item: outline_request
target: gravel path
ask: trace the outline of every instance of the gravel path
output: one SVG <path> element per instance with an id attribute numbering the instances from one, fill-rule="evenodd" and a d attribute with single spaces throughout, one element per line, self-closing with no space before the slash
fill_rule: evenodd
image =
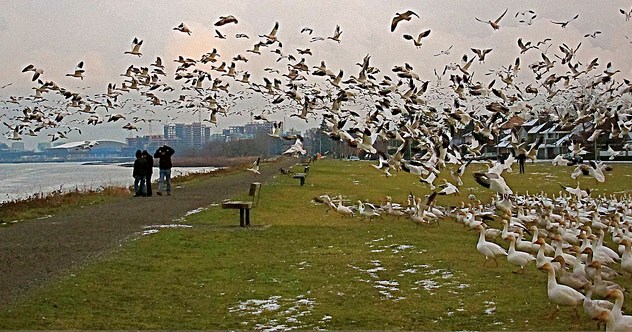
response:
<path id="1" fill-rule="evenodd" d="M 210 176 L 189 184 L 172 185 L 172 196 L 137 197 L 122 198 L 99 204 L 69 210 L 46 219 L 23 221 L 0 229 L 0 308 L 26 295 L 33 289 L 44 286 L 53 278 L 89 262 L 119 246 L 143 230 L 143 226 L 172 223 L 174 219 L 184 216 L 186 212 L 247 192 L 251 182 L 266 182 L 279 173 L 280 166 L 286 168 L 296 163 L 296 159 L 283 157 L 275 161 L 261 164 L 261 175 L 255 178 L 251 173 L 240 172 L 218 176 Z"/>

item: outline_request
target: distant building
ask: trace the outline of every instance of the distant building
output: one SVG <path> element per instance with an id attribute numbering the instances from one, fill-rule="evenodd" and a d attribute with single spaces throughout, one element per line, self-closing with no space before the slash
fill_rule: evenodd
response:
<path id="1" fill-rule="evenodd" d="M 167 140 L 172 140 L 177 142 L 177 146 L 200 148 L 202 147 L 211 141 L 211 128 L 199 122 L 195 122 L 190 124 L 169 124 L 164 126 L 164 138 Z"/>
<path id="2" fill-rule="evenodd" d="M 245 139 L 252 139 L 256 137 L 260 133 L 272 133 L 274 126 L 274 122 L 266 122 L 260 123 L 250 122 L 243 126 L 232 126 L 222 131 L 222 134 L 224 138 L 223 141 L 233 141 Z M 281 133 L 283 129 L 281 126 Z"/>
<path id="3" fill-rule="evenodd" d="M 25 144 L 22 142 L 13 142 L 11 145 L 11 149 L 9 150 L 16 151 L 25 151 Z"/>
<path id="4" fill-rule="evenodd" d="M 43 151 L 47 149 L 51 148 L 51 143 L 49 142 L 41 142 L 37 144 L 37 150 L 39 151 Z"/>

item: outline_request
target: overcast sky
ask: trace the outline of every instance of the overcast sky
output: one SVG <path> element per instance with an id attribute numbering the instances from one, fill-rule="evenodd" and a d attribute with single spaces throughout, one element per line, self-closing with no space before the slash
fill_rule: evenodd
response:
<path id="1" fill-rule="evenodd" d="M 247 64 L 239 63 L 239 69 L 252 73 L 251 81 L 262 83 L 265 66 L 285 70 L 276 61 L 277 55 L 264 48 L 260 57 L 244 52 L 261 39 L 256 36 L 269 33 L 276 21 L 280 26 L 277 35 L 286 54 L 295 53 L 297 48 L 310 48 L 314 54 L 305 58 L 311 68 L 324 60 L 334 72 L 344 68 L 345 76 L 358 73 L 356 64 L 367 54 L 371 54 L 371 65 L 381 69 L 380 75 L 392 75 L 390 69 L 395 65 L 410 63 L 424 80 L 434 80 L 433 69 L 441 71 L 447 63 L 458 63 L 463 55 L 474 56 L 470 48 L 494 48 L 483 63 L 474 63 L 475 80 L 490 81 L 488 70 L 510 65 L 518 55 L 524 67 L 541 59 L 540 51 L 533 50 L 521 55 L 516 42 L 518 38 L 534 43 L 548 38 L 552 38 L 547 54 L 553 60 L 563 42 L 574 48 L 581 42 L 576 59 L 585 65 L 598 56 L 601 71 L 608 62 L 621 71 L 619 78 L 632 78 L 632 20 L 627 21 L 618 9 L 631 10 L 632 1 L 332 1 L 95 1 L 88 0 L 61 1 L 0 1 L 0 86 L 12 84 L 0 90 L 0 100 L 8 100 L 9 96 L 28 96 L 33 94 L 31 74 L 20 72 L 29 63 L 45 70 L 42 80 L 50 80 L 88 96 L 106 92 L 107 84 L 123 82 L 120 76 L 129 65 L 148 66 L 159 55 L 167 65 L 165 71 L 172 77 L 177 65 L 172 61 L 180 55 L 196 59 L 215 48 L 222 54 L 220 60 L 229 62 L 234 55 L 241 54 L 251 59 Z M 102 125 L 68 139 L 123 139 L 131 135 L 118 123 Z M 214 37 L 214 22 L 223 15 L 234 15 L 240 22 L 219 28 L 229 38 L 222 40 Z M 412 10 L 421 17 L 400 23 L 394 33 L 389 30 L 394 13 Z M 430 34 L 419 49 L 401 36 L 407 33 L 415 36 L 429 28 Z M 340 44 L 330 40 L 310 43 L 310 39 L 317 36 L 328 37 L 332 35 L 337 24 L 343 32 Z M 142 57 L 127 55 L 134 37 L 143 40 Z M 85 80 L 66 77 L 80 61 L 84 61 Z M 249 121 L 249 116 L 222 119 L 216 131 L 224 127 Z M 495 32 L 490 25 L 475 20 L 495 20 L 505 9 L 509 9 Z M 303 120 L 286 118 L 286 128 L 307 126 Z M 192 36 L 173 30 L 182 21 L 192 29 Z M 180 114 L 177 122 L 197 121 L 197 115 Z M 531 14 L 518 14 L 532 9 L 537 16 L 530 24 L 520 23 L 519 19 L 528 20 Z M 550 21 L 565 22 L 577 14 L 578 18 L 563 29 Z M 151 130 L 155 133 L 162 133 L 162 124 L 153 124 Z M 303 27 L 313 28 L 312 36 L 300 32 Z M 251 38 L 235 39 L 235 33 L 245 33 Z M 149 125 L 143 125 L 139 134 L 149 134 Z M 449 55 L 433 56 L 453 46 Z M 583 36 L 596 31 L 602 32 L 594 38 Z M 25 142 L 45 141 L 47 137 L 39 137 Z M 282 120 L 285 114 L 277 114 L 271 119 Z M 166 118 L 165 113 L 156 112 L 155 117 Z M 11 143 L 2 136 L 0 142 Z M 519 75 L 530 75 L 526 69 Z M 3 126 L 2 133 L 10 131 Z"/>

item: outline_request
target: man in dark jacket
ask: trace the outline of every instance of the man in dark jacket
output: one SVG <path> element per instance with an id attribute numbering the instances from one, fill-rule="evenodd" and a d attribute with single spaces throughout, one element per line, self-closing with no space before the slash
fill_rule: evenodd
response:
<path id="1" fill-rule="evenodd" d="M 145 158 L 143 158 L 141 150 L 137 150 L 135 155 L 136 157 L 133 168 L 134 186 L 134 191 L 135 193 L 133 197 L 146 196 L 146 190 L 145 186 L 147 167 L 147 162 Z"/>
<path id="2" fill-rule="evenodd" d="M 146 193 L 147 197 L 151 197 L 152 195 L 152 179 L 151 179 L 153 172 L 154 160 L 152 156 L 146 150 L 142 150 L 142 155 L 146 162 Z"/>
<path id="3" fill-rule="evenodd" d="M 166 184 L 166 191 L 167 195 L 170 195 L 171 189 L 170 178 L 171 180 L 171 171 L 172 165 L 171 156 L 175 153 L 174 149 L 166 145 L 161 146 L 163 147 L 158 148 L 153 157 L 159 159 L 159 190 L 157 191 L 157 195 L 162 195 L 163 184 Z"/>

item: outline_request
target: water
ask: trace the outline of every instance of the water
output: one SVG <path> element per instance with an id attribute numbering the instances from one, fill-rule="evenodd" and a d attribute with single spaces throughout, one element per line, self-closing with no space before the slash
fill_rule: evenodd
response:
<path id="1" fill-rule="evenodd" d="M 81 191 L 92 190 L 109 186 L 121 186 L 126 187 L 133 184 L 132 167 L 124 167 L 117 164 L 108 164 L 88 165 L 81 162 L 65 162 L 63 163 L 18 163 L 0 164 L 0 202 L 22 199 L 37 193 L 47 194 L 57 190 L 68 191 L 73 191 L 77 189 Z M 215 171 L 215 167 L 173 167 L 172 172 L 172 177 L 194 173 Z M 152 180 L 157 180 L 159 170 L 155 167 Z"/>

